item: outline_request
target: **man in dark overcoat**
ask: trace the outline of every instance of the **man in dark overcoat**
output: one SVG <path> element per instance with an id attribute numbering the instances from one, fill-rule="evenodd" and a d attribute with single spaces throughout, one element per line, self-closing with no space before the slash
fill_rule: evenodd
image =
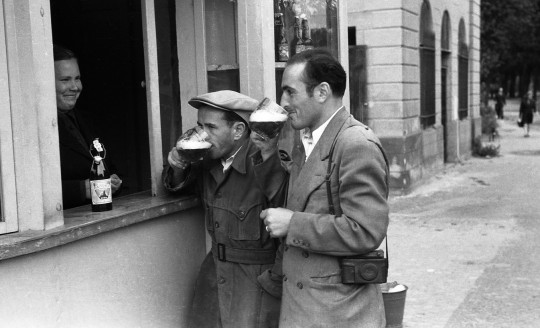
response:
<path id="1" fill-rule="evenodd" d="M 208 154 L 201 160 L 192 163 L 174 147 L 168 155 L 168 165 L 163 172 L 164 187 L 170 191 L 192 190 L 196 187 L 201 196 L 205 210 L 206 227 L 212 241 L 212 248 L 202 263 L 195 287 L 195 293 L 188 327 L 277 327 L 279 318 L 281 281 L 272 281 L 268 272 L 273 269 L 278 242 L 270 236 L 259 216 L 262 210 L 283 203 L 288 174 L 281 169 L 281 158 L 277 148 L 277 137 L 266 140 L 249 131 L 249 116 L 259 103 L 254 99 L 233 91 L 224 90 L 201 95 L 190 100 L 189 104 L 198 110 L 198 124 L 209 135 L 207 140 L 211 145 Z"/>

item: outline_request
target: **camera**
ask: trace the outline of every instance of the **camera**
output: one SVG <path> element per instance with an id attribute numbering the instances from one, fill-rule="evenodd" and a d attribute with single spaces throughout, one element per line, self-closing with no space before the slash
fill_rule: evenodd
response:
<path id="1" fill-rule="evenodd" d="M 341 258 L 340 260 L 342 283 L 345 284 L 378 284 L 387 282 L 388 268 L 388 258 L 384 258 L 384 250 L 377 249 L 377 250 L 365 254 L 354 256 Z"/>

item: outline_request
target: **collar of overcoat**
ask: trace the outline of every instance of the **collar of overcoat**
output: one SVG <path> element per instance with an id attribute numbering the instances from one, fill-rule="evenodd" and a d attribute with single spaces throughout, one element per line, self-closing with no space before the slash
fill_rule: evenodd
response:
<path id="1" fill-rule="evenodd" d="M 307 161 L 304 164 L 305 154 L 304 147 L 300 144 L 293 153 L 293 161 L 294 163 L 291 174 L 292 182 L 289 187 L 287 207 L 294 211 L 301 211 L 305 209 L 306 203 L 309 195 L 323 183 L 324 183 L 327 172 L 327 163 L 332 143 L 341 130 L 349 125 L 344 122 L 350 118 L 350 114 L 342 107 L 329 123 L 314 148 Z M 335 164 L 333 162 L 332 171 Z"/>
<path id="2" fill-rule="evenodd" d="M 231 165 L 225 173 L 223 173 L 223 167 L 220 159 L 213 160 L 214 164 L 210 170 L 211 175 L 213 176 L 216 181 L 225 181 L 219 177 L 228 175 L 230 171 L 234 169 L 243 175 L 246 174 L 246 163 L 250 154 L 251 150 L 251 141 L 248 137 L 244 142 L 241 148 L 235 156 Z"/>

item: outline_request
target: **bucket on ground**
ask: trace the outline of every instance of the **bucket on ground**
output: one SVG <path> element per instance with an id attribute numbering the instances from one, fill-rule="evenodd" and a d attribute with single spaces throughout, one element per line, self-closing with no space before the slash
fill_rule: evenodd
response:
<path id="1" fill-rule="evenodd" d="M 390 283 L 381 284 L 383 298 L 385 310 L 386 320 L 386 328 L 399 328 L 403 327 L 402 324 L 404 313 L 406 294 L 408 288 L 407 286 L 398 284 L 396 282 Z"/>

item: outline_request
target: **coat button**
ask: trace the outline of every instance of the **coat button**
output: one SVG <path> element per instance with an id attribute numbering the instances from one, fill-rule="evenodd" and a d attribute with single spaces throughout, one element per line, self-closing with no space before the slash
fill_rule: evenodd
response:
<path id="1" fill-rule="evenodd" d="M 215 222 L 215 228 L 219 228 L 219 226 L 220 226 L 218 222 Z"/>
<path id="2" fill-rule="evenodd" d="M 302 255 L 304 258 L 308 258 L 309 257 L 309 253 L 306 251 L 302 251 Z"/>
<path id="3" fill-rule="evenodd" d="M 284 274 L 283 279 L 283 281 L 287 281 L 288 279 Z"/>
<path id="4" fill-rule="evenodd" d="M 222 197 L 222 196 L 221 192 L 217 192 L 215 195 L 215 198 L 218 199 Z"/>
<path id="5" fill-rule="evenodd" d="M 245 212 L 243 211 L 239 211 L 238 214 L 240 218 L 246 217 L 245 216 Z"/>
<path id="6" fill-rule="evenodd" d="M 220 277 L 218 281 L 219 284 L 224 284 L 226 280 L 225 279 L 224 277 Z"/>
<path id="7" fill-rule="evenodd" d="M 297 285 L 298 288 L 301 289 L 303 288 L 303 284 L 300 282 L 298 282 Z"/>

